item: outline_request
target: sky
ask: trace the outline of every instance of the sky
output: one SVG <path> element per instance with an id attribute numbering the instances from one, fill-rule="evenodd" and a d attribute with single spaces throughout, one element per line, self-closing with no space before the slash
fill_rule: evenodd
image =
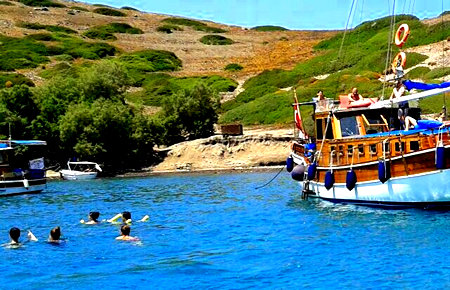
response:
<path id="1" fill-rule="evenodd" d="M 353 12 L 349 22 L 349 27 L 354 27 L 365 21 L 391 15 L 394 2 L 396 14 L 412 14 L 422 19 L 436 17 L 444 11 L 450 10 L 450 0 L 445 0 L 309 0 L 184 0 L 137 0 L 133 1 L 119 0 L 81 0 L 86 3 L 96 4 L 103 4 L 119 8 L 125 6 L 133 7 L 145 12 L 159 13 L 203 20 L 210 20 L 222 24 L 235 25 L 249 28 L 262 25 L 275 25 L 298 30 L 322 30 L 345 29 L 351 6 L 354 1 Z"/>

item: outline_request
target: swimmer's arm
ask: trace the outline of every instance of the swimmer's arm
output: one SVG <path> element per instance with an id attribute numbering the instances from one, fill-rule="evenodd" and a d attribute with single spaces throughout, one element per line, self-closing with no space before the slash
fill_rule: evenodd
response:
<path id="1" fill-rule="evenodd" d="M 30 242 L 31 241 L 38 241 L 38 240 L 33 233 L 29 230 L 28 231 L 27 236 Z"/>
<path id="2" fill-rule="evenodd" d="M 122 215 L 120 212 L 119 214 L 117 214 L 112 218 L 106 221 L 109 222 L 116 222 L 120 217 L 121 219 Z"/>
<path id="3" fill-rule="evenodd" d="M 140 221 L 141 222 L 145 222 L 149 220 L 149 215 L 145 215 Z"/>

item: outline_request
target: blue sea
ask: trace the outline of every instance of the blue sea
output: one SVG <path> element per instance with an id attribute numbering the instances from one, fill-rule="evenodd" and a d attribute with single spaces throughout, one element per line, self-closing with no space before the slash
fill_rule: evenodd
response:
<path id="1" fill-rule="evenodd" d="M 299 187 L 285 171 L 265 188 L 255 189 L 275 176 L 275 172 L 178 175 L 131 178 L 111 178 L 88 181 L 49 181 L 46 191 L 40 194 L 0 198 L 1 217 L 0 221 L 1 241 L 8 242 L 8 230 L 14 226 L 22 228 L 22 241 L 26 240 L 26 230 L 30 229 L 40 241 L 24 243 L 22 247 L 12 249 L 4 246 L 0 250 L 0 288 L 102 289 L 106 288 L 151 289 L 241 289 L 252 288 L 315 289 L 319 288 L 434 289 L 450 288 L 450 212 L 415 210 L 388 210 L 336 204 L 316 200 L 302 201 Z M 106 219 L 126 210 L 132 213 L 131 235 L 139 237 L 141 242 L 116 241 L 120 225 L 105 223 L 90 226 L 79 224 L 80 219 L 86 219 L 88 212 L 93 210 L 101 212 L 100 219 Z M 50 229 L 59 225 L 66 242 L 59 245 L 45 243 Z M 151 217 L 148 222 L 135 222 L 147 214 Z"/>

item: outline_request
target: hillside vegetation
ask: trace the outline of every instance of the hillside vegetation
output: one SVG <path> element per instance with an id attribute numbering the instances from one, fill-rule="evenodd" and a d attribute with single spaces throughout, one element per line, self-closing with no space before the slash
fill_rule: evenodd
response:
<path id="1" fill-rule="evenodd" d="M 384 18 L 364 23 L 347 33 L 340 56 L 339 50 L 344 34 L 340 33 L 315 45 L 315 52 L 318 56 L 304 62 L 298 63 L 293 70 L 268 70 L 246 81 L 244 85 L 245 91 L 241 93 L 234 99 L 223 104 L 223 113 L 219 121 L 223 123 L 241 122 L 248 125 L 253 124 L 261 124 L 288 123 L 292 122 L 292 111 L 293 93 L 278 90 L 287 87 L 296 87 L 300 102 L 310 101 L 315 95 L 318 90 L 323 90 L 327 97 L 336 99 L 338 95 L 348 93 L 352 87 L 358 87 L 361 94 L 366 97 L 378 97 L 382 95 L 383 84 L 378 80 L 385 70 L 386 58 L 388 46 L 387 39 L 389 32 L 390 18 Z M 401 15 L 396 17 L 397 23 L 407 23 L 412 30 L 404 49 L 433 43 L 447 39 L 450 34 L 450 25 L 449 21 L 428 26 L 419 21 L 415 16 Z M 436 78 L 442 77 L 449 74 L 449 68 L 441 68 L 437 67 L 433 69 L 418 68 L 410 72 L 407 76 L 413 78 L 419 76 L 425 81 L 434 82 Z M 411 67 L 426 60 L 427 56 L 417 53 L 407 53 L 407 67 Z M 436 107 L 442 106 L 442 96 L 430 99 L 427 103 L 436 103 Z M 394 55 L 400 51 L 395 45 L 391 57 L 388 61 L 389 67 Z M 304 112 L 306 116 L 311 112 Z M 388 87 L 389 94 L 392 89 Z M 329 75 L 328 77 L 319 77 Z"/>
<path id="2" fill-rule="evenodd" d="M 34 9 L 30 5 L 42 6 L 47 0 L 28 0 L 0 6 L 0 133 L 6 134 L 10 123 L 16 138 L 39 138 L 48 142 L 54 161 L 62 162 L 74 156 L 103 163 L 111 170 L 136 168 L 157 162 L 158 158 L 153 149 L 155 145 L 164 146 L 213 134 L 213 126 L 220 119 L 221 123 L 240 122 L 246 124 L 283 124 L 292 122 L 292 93 L 281 88 L 296 87 L 301 101 L 309 100 L 319 88 L 329 97 L 334 97 L 357 85 L 363 95 L 379 95 L 383 89 L 378 79 L 383 72 L 386 55 L 389 19 L 382 19 L 362 24 L 347 34 L 342 52 L 338 53 L 343 33 L 290 31 L 270 26 L 248 29 L 189 19 L 144 13 L 128 8 L 123 9 L 79 3 L 75 7 L 59 1 L 48 9 Z M 426 25 L 411 16 L 400 16 L 396 20 L 409 22 L 413 32 L 407 42 L 409 49 L 448 38 L 448 21 L 442 29 L 436 24 Z M 448 68 L 417 68 L 409 73 L 431 81 L 448 74 Z M 408 56 L 408 67 L 422 62 L 428 57 L 418 52 L 410 52 Z M 231 95 L 245 81 L 243 91 L 235 98 L 220 105 L 220 94 Z M 304 118 L 307 125 L 312 119 Z"/>

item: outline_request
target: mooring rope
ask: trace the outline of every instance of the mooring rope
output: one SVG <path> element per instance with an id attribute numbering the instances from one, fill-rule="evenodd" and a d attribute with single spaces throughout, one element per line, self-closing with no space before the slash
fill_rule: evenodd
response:
<path id="1" fill-rule="evenodd" d="M 261 186 L 254 188 L 256 189 L 260 189 L 268 185 L 269 184 L 278 177 L 279 174 L 284 170 L 286 166 L 283 166 L 277 174 L 269 181 L 265 184 Z"/>

